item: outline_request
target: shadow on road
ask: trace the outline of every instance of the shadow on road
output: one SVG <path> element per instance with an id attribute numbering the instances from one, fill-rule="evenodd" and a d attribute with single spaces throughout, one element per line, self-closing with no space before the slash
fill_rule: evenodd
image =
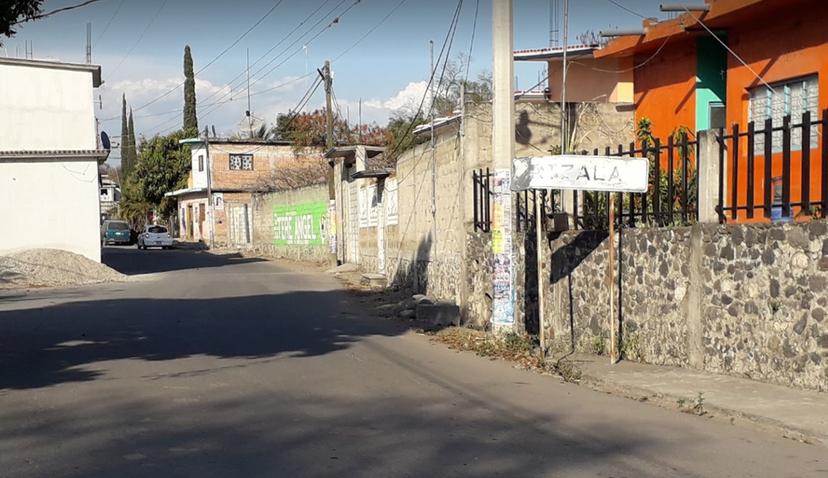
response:
<path id="1" fill-rule="evenodd" d="M 372 335 L 396 335 L 406 330 L 403 324 L 368 319 L 360 315 L 341 312 L 348 309 L 347 297 L 342 291 L 325 291 L 208 299 L 124 299 L 70 302 L 43 308 L 0 312 L 0 389 L 33 389 L 62 383 L 95 380 L 101 373 L 94 369 L 94 363 L 123 359 L 138 359 L 154 361 L 171 360 L 198 355 L 205 355 L 223 358 L 260 358 L 288 354 L 293 357 L 317 356 L 345 348 L 362 337 Z"/>
<path id="2" fill-rule="evenodd" d="M 213 254 L 208 252 L 187 250 L 162 250 L 158 249 L 138 250 L 134 248 L 116 247 L 105 247 L 102 251 L 102 262 L 108 266 L 126 275 L 134 275 L 166 272 L 191 269 L 210 268 L 264 261 L 263 259 L 244 257 L 240 254 Z"/>

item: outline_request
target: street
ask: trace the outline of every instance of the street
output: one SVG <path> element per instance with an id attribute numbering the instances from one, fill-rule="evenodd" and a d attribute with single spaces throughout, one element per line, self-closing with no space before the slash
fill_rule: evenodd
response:
<path id="1" fill-rule="evenodd" d="M 0 477 L 116 476 L 214 477 L 247 476 L 574 476 L 578 477 L 705 476 L 828 476 L 828 453 L 824 448 L 600 393 L 466 353 L 458 353 L 413 332 L 399 321 L 371 317 L 357 300 L 329 276 L 261 260 L 181 250 L 166 251 L 105 248 L 103 262 L 132 277 L 129 282 L 63 290 L 45 290 L 0 298 Z"/>

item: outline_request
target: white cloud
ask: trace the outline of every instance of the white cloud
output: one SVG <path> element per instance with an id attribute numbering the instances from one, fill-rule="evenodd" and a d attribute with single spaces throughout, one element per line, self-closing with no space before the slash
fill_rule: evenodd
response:
<path id="1" fill-rule="evenodd" d="M 392 112 L 404 109 L 416 109 L 422 99 L 428 85 L 427 81 L 421 81 L 417 82 L 410 82 L 405 87 L 390 98 L 384 99 L 370 99 L 362 104 L 370 108 L 390 110 Z"/>

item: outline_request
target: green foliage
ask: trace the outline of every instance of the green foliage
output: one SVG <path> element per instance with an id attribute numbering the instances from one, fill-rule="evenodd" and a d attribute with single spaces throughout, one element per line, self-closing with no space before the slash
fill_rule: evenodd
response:
<path id="1" fill-rule="evenodd" d="M 195 84 L 193 68 L 193 62 L 190 47 L 187 45 L 184 52 L 184 73 L 185 77 L 184 90 L 183 130 L 198 130 L 198 126 L 196 108 L 196 99 Z"/>
<path id="2" fill-rule="evenodd" d="M 395 161 L 402 153 L 411 148 L 426 141 L 426 137 L 418 137 L 413 134 L 413 130 L 418 126 L 427 122 L 421 117 L 411 117 L 399 114 L 390 119 L 386 129 L 389 135 L 389 160 Z"/>
<path id="3" fill-rule="evenodd" d="M 179 140 L 194 136 L 195 130 L 186 131 L 182 130 L 165 136 L 155 136 L 142 142 L 137 163 L 133 172 L 123 185 L 121 203 L 119 207 L 119 215 L 133 224 L 139 226 L 143 224 L 150 212 L 154 211 L 161 217 L 167 217 L 176 211 L 176 199 L 164 197 L 165 193 L 185 187 L 190 167 L 191 156 L 189 148 L 179 146 Z"/>
<path id="4" fill-rule="evenodd" d="M 129 157 L 130 173 L 134 170 L 138 161 L 138 157 L 136 145 L 136 140 L 133 117 L 133 113 L 131 107 L 130 109 L 128 120 L 128 149 L 126 153 Z"/>
<path id="5" fill-rule="evenodd" d="M 40 13 L 40 8 L 43 0 L 4 0 L 0 9 L 0 36 L 4 36 L 9 38 L 13 37 L 16 33 L 14 29 L 15 23 L 25 21 L 34 17 Z M 2 41 L 0 41 L 0 46 L 2 46 Z"/>
<path id="6" fill-rule="evenodd" d="M 128 177 L 131 170 L 130 167 L 130 155 L 128 154 L 129 148 L 129 134 L 126 99 L 125 100 L 125 93 L 122 97 L 122 115 L 120 145 L 121 167 L 122 174 L 124 178 Z"/>

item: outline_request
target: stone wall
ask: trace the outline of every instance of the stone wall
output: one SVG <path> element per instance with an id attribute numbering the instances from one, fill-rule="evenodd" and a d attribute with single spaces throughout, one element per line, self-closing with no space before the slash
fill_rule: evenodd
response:
<path id="1" fill-rule="evenodd" d="M 328 230 L 330 223 L 326 214 L 322 214 L 321 230 L 314 229 L 311 233 L 314 237 L 321 236 L 321 242 L 302 238 L 297 240 L 279 241 L 275 230 L 274 217 L 275 212 L 281 208 L 305 207 L 309 206 L 319 208 L 329 203 L 328 185 L 319 185 L 305 188 L 262 194 L 253 195 L 253 206 L 252 249 L 258 253 L 274 257 L 287 258 L 293 260 L 326 264 L 332 261 L 330 251 Z"/>
<path id="2" fill-rule="evenodd" d="M 626 358 L 661 365 L 686 366 L 770 382 L 828 391 L 828 323 L 825 319 L 828 302 L 828 225 L 824 220 L 791 225 L 698 225 L 691 227 L 652 229 L 625 229 L 618 235 L 619 247 L 616 308 L 620 322 L 619 348 Z M 607 233 L 571 231 L 551 241 L 544 248 L 545 262 L 551 269 L 544 274 L 546 329 L 549 345 L 561 349 L 588 353 L 605 352 L 609 345 L 609 289 L 607 281 Z"/>

